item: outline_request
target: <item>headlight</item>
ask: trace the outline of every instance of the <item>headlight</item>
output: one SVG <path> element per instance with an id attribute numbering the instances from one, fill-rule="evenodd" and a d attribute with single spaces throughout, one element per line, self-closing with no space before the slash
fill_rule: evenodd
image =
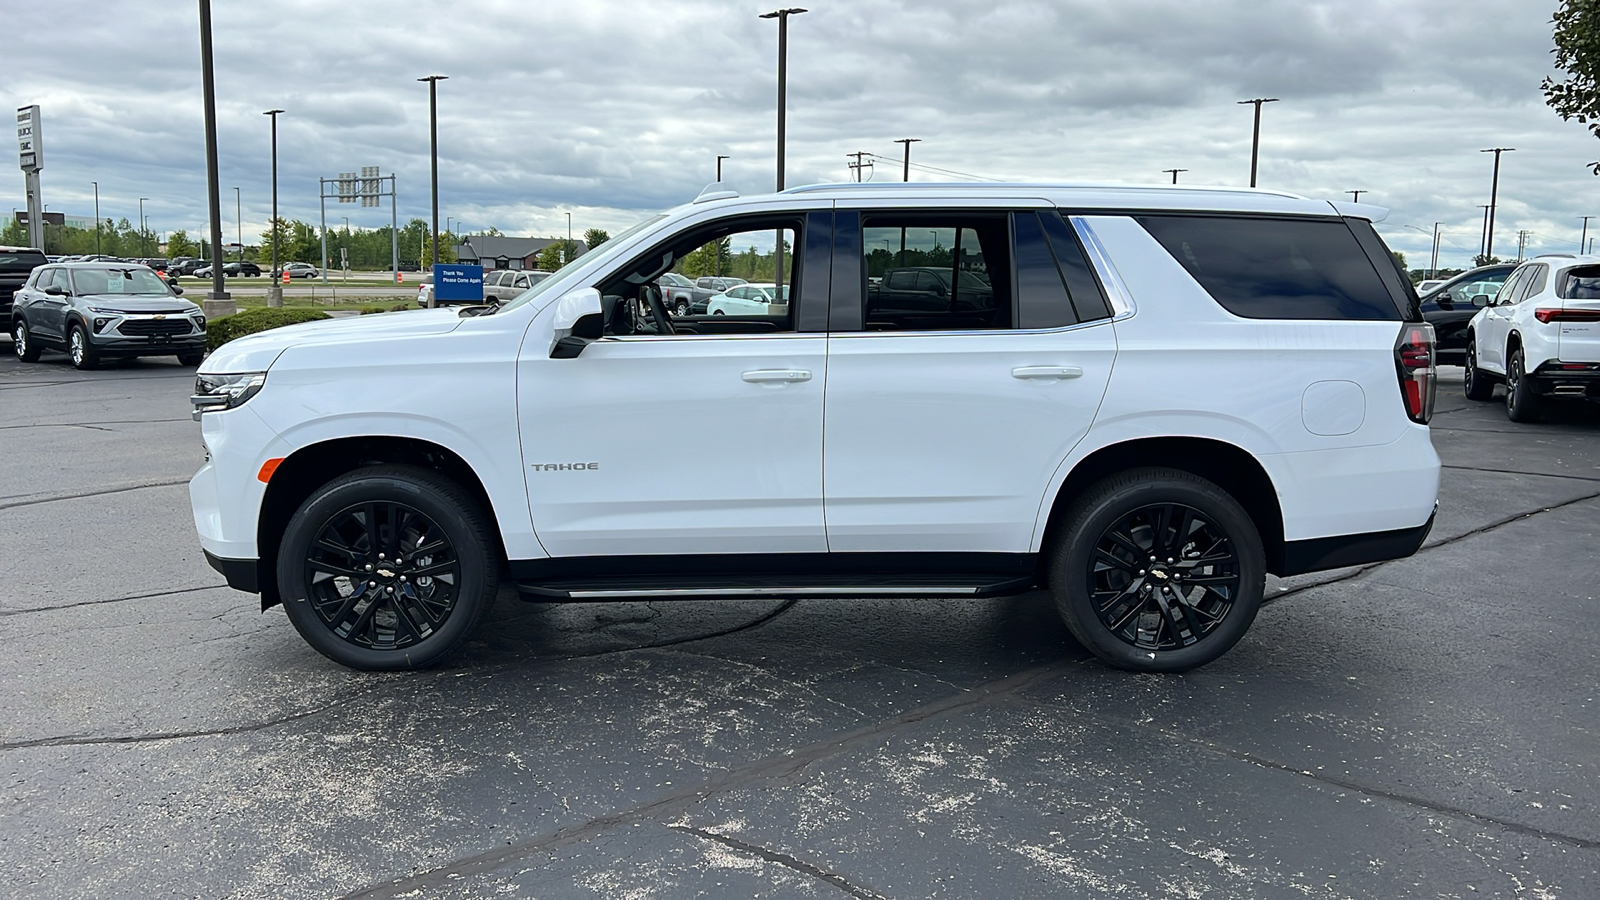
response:
<path id="1" fill-rule="evenodd" d="M 198 422 L 203 412 L 225 410 L 235 408 L 246 402 L 264 386 L 266 372 L 251 373 L 199 375 L 196 380 L 196 393 L 190 397 L 194 409 L 191 417 Z"/>
<path id="2" fill-rule="evenodd" d="M 117 315 L 121 315 L 124 313 L 120 310 L 111 308 L 91 307 L 90 308 L 91 312 Z"/>

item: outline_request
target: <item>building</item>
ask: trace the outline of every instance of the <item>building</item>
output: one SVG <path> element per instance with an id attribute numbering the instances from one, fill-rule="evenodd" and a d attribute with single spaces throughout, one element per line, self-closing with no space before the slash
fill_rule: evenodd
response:
<path id="1" fill-rule="evenodd" d="M 463 264 L 480 265 L 487 269 L 506 268 L 516 270 L 538 268 L 537 258 L 540 252 L 550 245 L 561 240 L 556 238 L 529 238 L 488 235 L 470 235 L 463 238 L 456 248 L 457 260 Z M 579 256 L 586 250 L 581 241 L 577 241 Z"/>
<path id="2" fill-rule="evenodd" d="M 43 211 L 43 217 L 46 225 L 63 226 L 92 231 L 95 227 L 95 221 L 92 217 L 74 216 L 58 212 Z M 25 211 L 19 211 L 14 213 L 17 223 L 26 228 L 29 214 Z"/>

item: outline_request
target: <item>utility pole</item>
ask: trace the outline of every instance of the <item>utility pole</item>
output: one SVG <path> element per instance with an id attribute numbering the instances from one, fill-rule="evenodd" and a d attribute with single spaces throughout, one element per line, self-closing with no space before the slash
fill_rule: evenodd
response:
<path id="1" fill-rule="evenodd" d="M 777 133 L 776 172 L 776 190 L 780 192 L 785 188 L 786 112 L 786 70 L 788 17 L 807 12 L 805 8 L 785 8 L 758 15 L 764 19 L 777 19 L 779 24 L 778 47 Z M 783 232 L 780 228 L 776 233 L 775 254 L 775 283 L 777 298 L 783 298 L 784 271 Z"/>
<path id="2" fill-rule="evenodd" d="M 910 138 L 908 139 L 897 139 L 894 142 L 903 144 L 903 183 L 909 182 L 909 167 L 910 145 L 912 143 L 921 141 L 922 139 Z"/>
<path id="3" fill-rule="evenodd" d="M 267 287 L 266 301 L 269 308 L 281 307 L 283 298 L 279 268 L 279 259 L 281 236 L 278 225 L 277 139 L 277 116 L 285 111 L 277 108 L 262 113 L 270 117 L 271 125 L 271 144 L 272 216 L 269 226 L 269 233 L 271 237 L 271 264 L 270 281 Z"/>
<path id="4" fill-rule="evenodd" d="M 143 203 L 150 198 L 144 198 L 139 198 L 140 242 L 141 251 L 148 255 L 149 253 L 148 241 L 146 235 L 146 230 L 145 217 L 143 211 Z"/>
<path id="5" fill-rule="evenodd" d="M 1487 239 L 1489 224 L 1489 212 L 1491 207 L 1488 205 L 1479 205 L 1479 208 L 1484 210 L 1484 215 L 1480 240 L 1480 251 L 1479 258 L 1487 260 L 1487 253 L 1485 250 L 1485 246 Z"/>
<path id="6" fill-rule="evenodd" d="M 1518 235 L 1518 263 L 1523 262 L 1527 240 L 1530 235 L 1529 230 L 1519 230 Z"/>
<path id="7" fill-rule="evenodd" d="M 102 226 L 100 218 L 100 211 L 98 193 L 98 182 L 93 180 L 94 190 L 96 226 L 96 254 L 101 255 L 101 234 Z"/>
<path id="8" fill-rule="evenodd" d="M 1175 185 L 1178 184 L 1178 174 L 1182 172 L 1187 172 L 1187 169 L 1175 168 L 1171 169 L 1161 170 L 1165 173 L 1172 174 L 1171 184 Z"/>
<path id="9" fill-rule="evenodd" d="M 722 181 L 722 161 L 732 157 L 728 155 L 716 155 L 716 182 L 719 183 Z"/>
<path id="10" fill-rule="evenodd" d="M 1350 190 L 1345 192 L 1352 195 L 1354 203 L 1360 203 L 1359 196 L 1363 193 L 1371 192 L 1366 190 Z"/>
<path id="11" fill-rule="evenodd" d="M 1487 257 L 1492 256 L 1492 247 L 1494 235 L 1495 215 L 1497 204 L 1498 179 L 1500 164 L 1501 153 L 1515 151 L 1516 148 L 1498 147 L 1479 151 L 1495 154 L 1491 198 L 1491 202 L 1489 206 L 1484 255 Z"/>
<path id="12" fill-rule="evenodd" d="M 236 239 L 239 245 L 239 260 L 243 261 L 242 224 L 242 203 L 240 189 L 237 185 L 234 189 L 236 194 Z"/>
<path id="13" fill-rule="evenodd" d="M 1597 217 L 1590 215 L 1581 216 L 1583 228 L 1582 234 L 1580 237 L 1579 250 L 1580 254 L 1584 252 L 1587 238 L 1587 224 L 1589 220 Z"/>
<path id="14" fill-rule="evenodd" d="M 439 209 L 438 200 L 437 112 L 436 89 L 438 80 L 447 80 L 448 76 L 438 75 L 430 75 L 416 80 L 429 83 L 430 117 L 430 142 L 432 214 L 430 232 L 432 254 L 431 259 L 432 264 L 439 265 L 438 228 Z M 430 291 L 429 308 L 435 307 L 434 293 Z"/>
<path id="15" fill-rule="evenodd" d="M 1255 188 L 1257 184 L 1258 158 L 1261 116 L 1261 108 L 1264 103 L 1278 102 L 1280 98 L 1257 98 L 1238 102 L 1238 105 L 1254 104 L 1254 125 L 1252 143 L 1251 160 L 1250 187 Z"/>
<path id="16" fill-rule="evenodd" d="M 844 154 L 848 157 L 855 157 L 855 162 L 847 165 L 853 170 L 855 177 L 855 181 L 858 183 L 862 182 L 862 170 L 864 166 L 870 166 L 871 164 L 862 162 L 863 157 L 871 155 L 868 151 L 858 151 L 857 152 Z"/>

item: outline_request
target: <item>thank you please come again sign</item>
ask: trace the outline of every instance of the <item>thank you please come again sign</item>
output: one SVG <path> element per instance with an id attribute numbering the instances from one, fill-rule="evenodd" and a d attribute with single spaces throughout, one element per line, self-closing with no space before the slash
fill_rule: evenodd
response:
<path id="1" fill-rule="evenodd" d="M 433 280 L 433 291 L 436 302 L 461 301 L 481 301 L 483 297 L 483 268 L 477 265 L 447 264 L 436 264 L 432 266 Z"/>

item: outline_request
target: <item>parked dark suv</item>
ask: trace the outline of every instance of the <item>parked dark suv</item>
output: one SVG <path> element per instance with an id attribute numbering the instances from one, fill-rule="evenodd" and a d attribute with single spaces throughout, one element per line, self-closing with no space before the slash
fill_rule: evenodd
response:
<path id="1" fill-rule="evenodd" d="M 47 258 L 42 251 L 32 248 L 0 246 L 0 315 L 6 322 L 10 321 L 14 294 L 27 280 L 30 274 L 36 267 L 47 264 Z"/>
<path id="2" fill-rule="evenodd" d="M 1515 262 L 1476 268 L 1456 276 L 1421 295 L 1421 309 L 1425 320 L 1434 326 L 1436 337 L 1436 356 L 1440 364 L 1461 365 L 1465 359 L 1468 323 L 1479 310 L 1491 302 L 1506 279 L 1516 268 Z"/>

